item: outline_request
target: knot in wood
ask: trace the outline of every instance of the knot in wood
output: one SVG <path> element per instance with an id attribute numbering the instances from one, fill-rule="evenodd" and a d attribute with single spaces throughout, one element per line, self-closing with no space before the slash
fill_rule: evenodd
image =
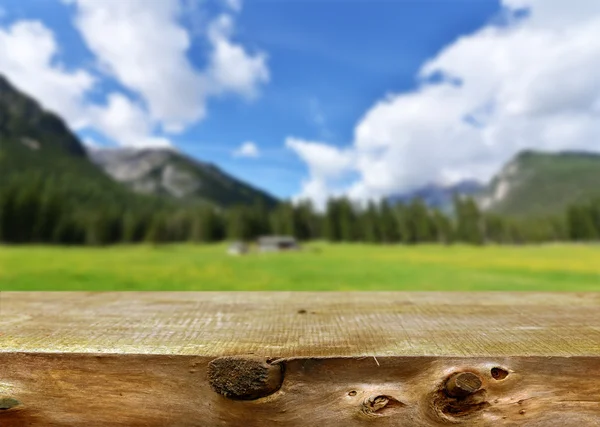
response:
<path id="1" fill-rule="evenodd" d="M 383 415 L 386 411 L 400 408 L 404 406 L 404 404 L 393 397 L 385 395 L 378 395 L 376 396 L 371 396 L 364 400 L 362 409 L 365 414 L 370 415 Z"/>
<path id="2" fill-rule="evenodd" d="M 280 364 L 272 364 L 268 362 L 266 358 L 250 356 L 229 356 L 219 358 L 210 362 L 208 368 L 208 378 L 211 388 L 216 392 L 230 399 L 243 400 L 252 400 L 265 397 L 275 392 L 281 387 L 283 380 L 283 366 Z"/>
<path id="3" fill-rule="evenodd" d="M 13 398 L 4 398 L 0 397 L 0 410 L 6 410 L 11 409 L 20 405 L 19 401 Z"/>
<path id="4" fill-rule="evenodd" d="M 459 398 L 468 396 L 478 391 L 482 385 L 482 381 L 476 374 L 469 372 L 456 373 L 448 379 L 445 386 L 446 392 L 449 396 Z"/>

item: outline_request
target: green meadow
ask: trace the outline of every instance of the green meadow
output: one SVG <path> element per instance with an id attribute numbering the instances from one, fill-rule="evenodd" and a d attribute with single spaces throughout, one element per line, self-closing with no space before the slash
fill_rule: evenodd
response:
<path id="1" fill-rule="evenodd" d="M 409 291 L 600 291 L 600 246 L 585 245 L 501 246 L 472 247 L 468 246 L 373 246 L 358 244 L 333 244 L 316 243 L 305 246 L 301 252 L 264 254 L 256 253 L 235 257 L 226 254 L 227 245 L 118 246 L 102 248 L 71 248 L 44 246 L 0 246 L 0 290 L 88 290 L 92 291 L 129 290 L 215 291 L 219 290 L 338 291 L 382 291 L 386 290 Z"/>

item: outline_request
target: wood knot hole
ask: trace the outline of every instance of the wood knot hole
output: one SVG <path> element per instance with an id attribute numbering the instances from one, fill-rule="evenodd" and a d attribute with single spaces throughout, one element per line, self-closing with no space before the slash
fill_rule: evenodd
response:
<path id="1" fill-rule="evenodd" d="M 210 362 L 208 368 L 208 379 L 212 390 L 230 399 L 241 400 L 253 400 L 268 396 L 276 392 L 282 386 L 284 375 L 284 369 L 283 364 L 273 364 L 270 359 L 252 356 L 229 356 L 219 358 Z"/>
<path id="2" fill-rule="evenodd" d="M 482 385 L 482 381 L 476 374 L 469 372 L 463 372 L 452 375 L 446 382 L 445 389 L 448 396 L 459 398 L 460 397 L 465 397 L 478 391 Z"/>
<path id="3" fill-rule="evenodd" d="M 497 367 L 493 367 L 490 372 L 492 377 L 496 380 L 501 380 L 505 379 L 508 375 L 508 371 L 502 368 Z"/>
<path id="4" fill-rule="evenodd" d="M 13 398 L 0 398 L 0 410 L 8 410 L 16 407 L 20 405 L 21 403 L 17 400 Z"/>
<path id="5" fill-rule="evenodd" d="M 461 372 L 450 376 L 437 392 L 433 405 L 442 415 L 453 417 L 462 417 L 474 414 L 490 405 L 486 400 L 486 391 L 482 388 L 483 382 L 476 374 L 469 372 Z"/>
<path id="6" fill-rule="evenodd" d="M 385 415 L 394 410 L 404 407 L 406 405 L 391 396 L 385 395 L 378 395 L 376 396 L 372 396 L 368 398 L 363 402 L 363 406 L 362 410 L 365 414 L 370 415 Z"/>

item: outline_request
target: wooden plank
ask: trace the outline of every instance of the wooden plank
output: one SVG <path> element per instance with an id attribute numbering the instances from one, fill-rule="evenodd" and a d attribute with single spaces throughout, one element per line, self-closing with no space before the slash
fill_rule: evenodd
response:
<path id="1" fill-rule="evenodd" d="M 154 354 L 210 356 L 257 353 L 273 357 L 311 357 L 388 355 L 419 356 L 585 356 L 598 354 L 600 338 L 600 293 L 580 294 L 556 293 L 539 294 L 513 293 L 212 293 L 6 293 L 0 293 L 0 328 L 4 329 L 0 342 L 0 352 L 23 352 Z"/>
<path id="2" fill-rule="evenodd" d="M 438 293 L 0 293 L 0 427 L 57 426 L 211 427 L 216 426 L 431 426 L 457 425 L 476 426 L 600 426 L 600 294 Z"/>

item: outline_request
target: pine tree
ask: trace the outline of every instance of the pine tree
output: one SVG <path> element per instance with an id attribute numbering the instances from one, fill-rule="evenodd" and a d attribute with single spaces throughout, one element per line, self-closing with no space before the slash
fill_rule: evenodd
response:
<path id="1" fill-rule="evenodd" d="M 427 207 L 423 201 L 419 199 L 415 199 L 411 203 L 406 211 L 406 230 L 407 234 L 406 243 L 420 243 L 431 242 L 435 240 L 434 224 L 429 215 Z"/>
<path id="2" fill-rule="evenodd" d="M 309 200 L 303 200 L 294 206 L 294 215 L 296 224 L 296 237 L 300 240 L 309 240 L 318 238 L 319 233 L 318 220 L 314 211 L 314 208 L 312 204 Z"/>
<path id="3" fill-rule="evenodd" d="M 569 208 L 567 214 L 570 238 L 576 241 L 587 241 L 594 240 L 598 238 L 593 214 L 592 210 L 585 206 L 580 205 L 576 205 Z"/>
<path id="4" fill-rule="evenodd" d="M 435 241 L 446 244 L 452 244 L 455 238 L 452 223 L 449 217 L 437 209 L 432 212 L 431 216 L 435 232 L 434 231 Z"/>
<path id="5" fill-rule="evenodd" d="M 324 235 L 325 239 L 331 242 L 338 242 L 342 240 L 342 236 L 340 224 L 341 216 L 340 214 L 339 203 L 337 200 L 332 198 L 328 200 L 325 214 L 324 219 Z"/>
<path id="6" fill-rule="evenodd" d="M 230 209 L 227 216 L 227 235 L 231 240 L 249 241 L 253 238 L 253 230 L 252 217 L 245 206 L 237 206 Z"/>
<path id="7" fill-rule="evenodd" d="M 151 218 L 149 228 L 148 228 L 144 238 L 145 241 L 154 245 L 158 245 L 167 242 L 167 232 L 165 219 L 161 213 L 157 213 Z"/>
<path id="8" fill-rule="evenodd" d="M 399 230 L 401 227 L 397 217 L 387 201 L 383 198 L 379 207 L 380 228 L 379 230 L 382 243 L 394 243 L 399 241 L 400 234 Z"/>
<path id="9" fill-rule="evenodd" d="M 464 200 L 457 196 L 455 198 L 455 210 L 457 218 L 457 237 L 460 241 L 471 244 L 480 245 L 484 243 L 484 237 L 482 216 L 476 203 L 472 198 L 465 198 Z"/>
<path id="10" fill-rule="evenodd" d="M 208 243 L 219 241 L 225 237 L 222 218 L 212 206 L 206 206 L 194 213 L 194 217 L 192 221 L 190 236 L 190 241 Z"/>
<path id="11" fill-rule="evenodd" d="M 376 205 L 370 200 L 366 209 L 362 212 L 360 221 L 362 226 L 361 231 L 362 240 L 369 243 L 377 243 L 381 241 L 379 222 L 380 220 Z"/>
<path id="12" fill-rule="evenodd" d="M 353 205 L 349 199 L 345 198 L 338 199 L 338 202 L 339 227 L 341 240 L 346 242 L 350 242 L 355 241 L 356 234 L 355 232 L 356 216 Z"/>

